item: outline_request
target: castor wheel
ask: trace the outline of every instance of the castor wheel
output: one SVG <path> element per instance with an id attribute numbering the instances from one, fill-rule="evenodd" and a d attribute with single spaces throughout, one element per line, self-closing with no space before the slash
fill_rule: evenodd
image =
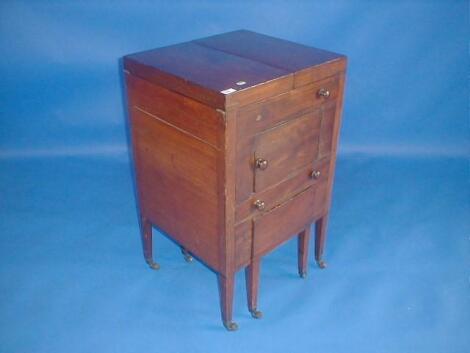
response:
<path id="1" fill-rule="evenodd" d="M 238 325 L 234 322 L 225 322 L 223 323 L 225 327 L 228 331 L 234 331 L 238 330 Z"/>
<path id="2" fill-rule="evenodd" d="M 182 248 L 181 247 L 181 251 L 183 255 L 186 262 L 193 262 L 193 257 L 186 249 Z"/>
<path id="3" fill-rule="evenodd" d="M 324 260 L 320 259 L 321 260 L 317 260 L 317 263 L 320 269 L 325 269 L 327 267 L 327 263 Z"/>
<path id="4" fill-rule="evenodd" d="M 250 311 L 252 317 L 256 319 L 259 319 L 263 317 L 263 315 L 261 311 L 255 309 Z"/>
<path id="5" fill-rule="evenodd" d="M 154 270 L 158 270 L 160 269 L 160 265 L 152 260 L 148 260 L 146 261 L 150 268 Z"/>

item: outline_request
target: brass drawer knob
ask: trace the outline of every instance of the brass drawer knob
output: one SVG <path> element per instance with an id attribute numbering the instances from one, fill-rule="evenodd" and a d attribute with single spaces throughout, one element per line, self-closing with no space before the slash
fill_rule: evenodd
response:
<path id="1" fill-rule="evenodd" d="M 254 205 L 257 209 L 261 211 L 265 209 L 265 202 L 261 200 L 256 200 L 254 203 Z"/>
<path id="2" fill-rule="evenodd" d="M 268 166 L 268 161 L 264 159 L 260 158 L 257 158 L 255 162 L 256 167 L 260 169 L 261 170 L 265 170 Z"/>
<path id="3" fill-rule="evenodd" d="M 322 97 L 327 98 L 330 96 L 330 92 L 329 90 L 325 88 L 321 88 L 318 92 L 318 96 Z"/>
<path id="4" fill-rule="evenodd" d="M 311 175 L 310 175 L 312 179 L 318 179 L 320 177 L 321 173 L 321 172 L 317 170 L 313 170 L 315 171 L 312 171 Z"/>

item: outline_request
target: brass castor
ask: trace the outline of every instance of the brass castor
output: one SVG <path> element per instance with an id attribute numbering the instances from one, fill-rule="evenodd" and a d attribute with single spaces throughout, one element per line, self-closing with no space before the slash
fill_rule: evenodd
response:
<path id="1" fill-rule="evenodd" d="M 305 279 L 307 276 L 307 272 L 300 272 L 299 274 L 301 278 Z"/>
<path id="2" fill-rule="evenodd" d="M 234 331 L 238 330 L 238 325 L 234 322 L 225 322 L 223 323 L 225 327 L 228 331 Z"/>
<path id="3" fill-rule="evenodd" d="M 181 247 L 181 251 L 183 255 L 186 262 L 193 262 L 193 258 L 192 256 L 186 249 L 182 248 Z"/>
<path id="4" fill-rule="evenodd" d="M 325 269 L 327 267 L 327 263 L 324 260 L 320 259 L 321 260 L 317 260 L 317 263 L 320 269 Z"/>
<path id="5" fill-rule="evenodd" d="M 250 312 L 253 318 L 257 319 L 261 319 L 263 316 L 262 312 L 258 310 L 254 309 L 255 310 L 251 310 Z"/>
<path id="6" fill-rule="evenodd" d="M 146 260 L 146 261 L 150 268 L 154 270 L 158 270 L 160 269 L 160 265 L 152 260 Z"/>

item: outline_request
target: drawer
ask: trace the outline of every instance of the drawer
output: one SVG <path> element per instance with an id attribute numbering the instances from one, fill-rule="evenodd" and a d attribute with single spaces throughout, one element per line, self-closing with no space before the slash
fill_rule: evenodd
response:
<path id="1" fill-rule="evenodd" d="M 253 224 L 253 255 L 259 255 L 264 254 L 296 235 L 316 219 L 321 216 L 326 206 L 326 193 L 327 183 L 322 183 L 310 187 L 283 204 L 265 213 L 254 219 Z"/>
<path id="2" fill-rule="evenodd" d="M 238 223 L 248 218 L 270 210 L 278 206 L 305 189 L 312 185 L 325 183 L 328 181 L 328 177 L 330 162 L 330 158 L 325 158 L 321 160 L 316 161 L 301 169 L 284 181 L 260 192 L 254 194 L 246 200 L 241 203 L 236 209 L 236 222 Z M 258 200 L 264 205 L 264 210 L 259 210 L 255 205 Z"/>
<path id="3" fill-rule="evenodd" d="M 248 135 L 252 135 L 289 120 L 293 119 L 310 111 L 323 103 L 334 100 L 337 96 L 339 91 L 339 81 L 337 75 L 302 87 L 249 106 L 240 109 L 237 120 L 238 130 L 239 137 Z"/>
<path id="4" fill-rule="evenodd" d="M 256 136 L 254 154 L 254 192 L 258 192 L 285 179 L 291 174 L 302 167 L 312 163 L 318 155 L 320 126 L 321 124 L 321 112 L 317 110 L 306 115 L 260 134 Z"/>

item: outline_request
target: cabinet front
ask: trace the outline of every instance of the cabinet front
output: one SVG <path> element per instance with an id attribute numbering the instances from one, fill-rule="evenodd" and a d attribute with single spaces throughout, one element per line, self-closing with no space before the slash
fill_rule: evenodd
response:
<path id="1" fill-rule="evenodd" d="M 236 194 L 237 253 L 239 266 L 247 264 L 251 257 L 267 253 L 299 232 L 315 220 L 321 218 L 327 211 L 328 188 L 331 168 L 338 89 L 338 77 L 335 76 L 269 99 L 244 108 L 238 114 L 238 123 Z"/>

